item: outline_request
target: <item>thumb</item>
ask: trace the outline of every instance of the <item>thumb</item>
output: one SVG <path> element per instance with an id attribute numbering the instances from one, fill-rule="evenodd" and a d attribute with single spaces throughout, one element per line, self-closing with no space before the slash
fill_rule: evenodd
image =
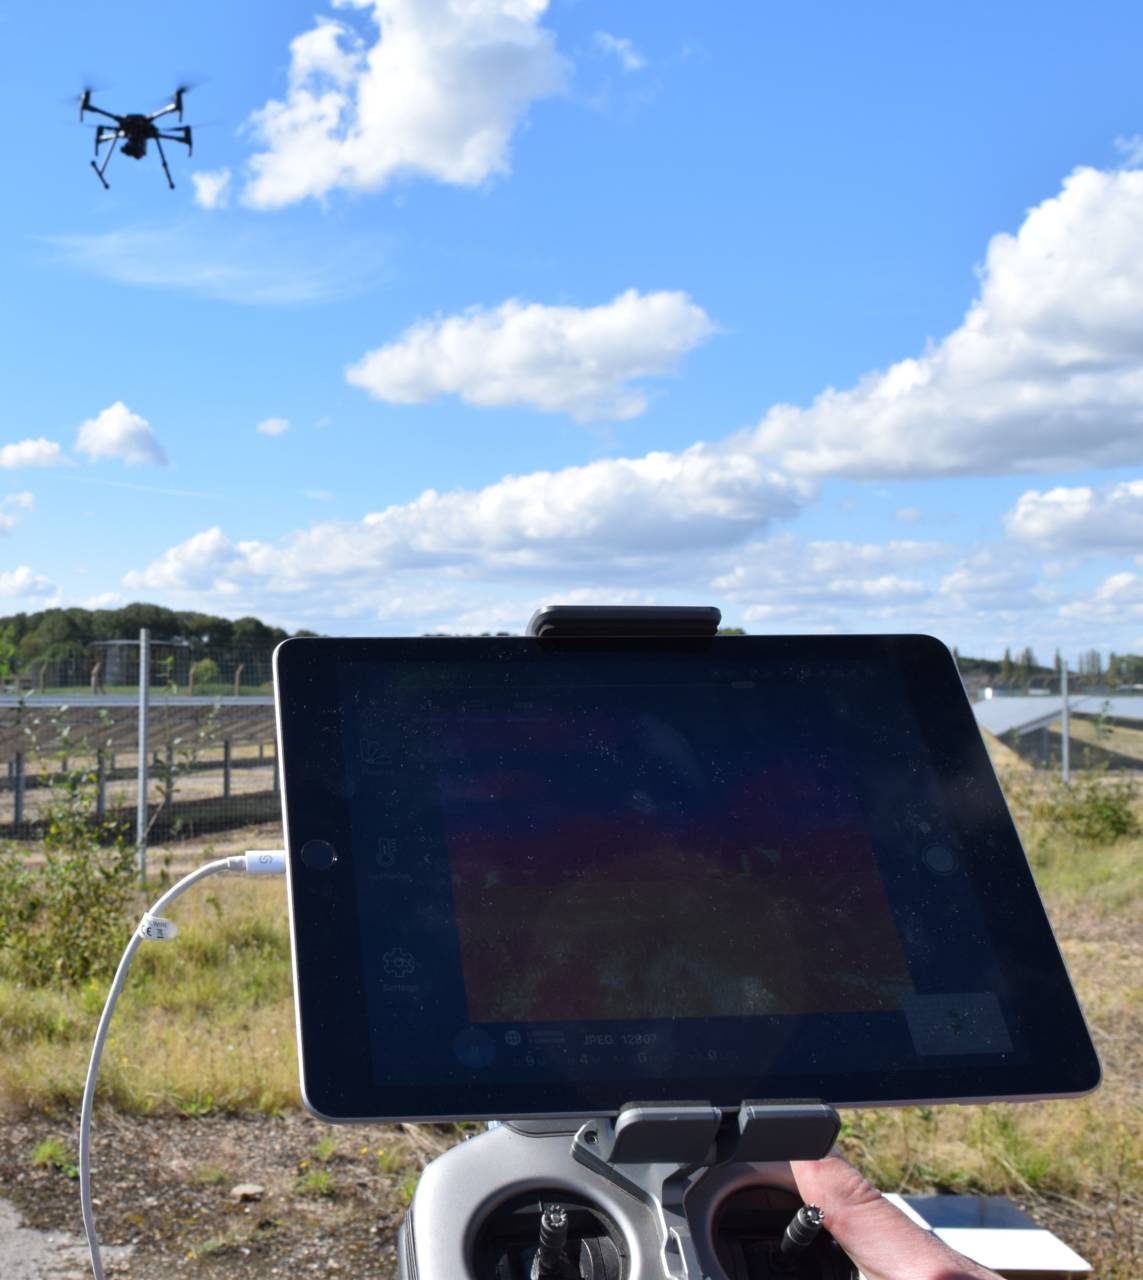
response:
<path id="1" fill-rule="evenodd" d="M 860 1269 L 865 1280 L 1000 1280 L 995 1274 L 966 1259 L 912 1221 L 882 1196 L 876 1188 L 842 1157 L 834 1155 L 819 1161 L 797 1161 L 790 1164 L 801 1199 L 822 1208 L 826 1229 Z"/>

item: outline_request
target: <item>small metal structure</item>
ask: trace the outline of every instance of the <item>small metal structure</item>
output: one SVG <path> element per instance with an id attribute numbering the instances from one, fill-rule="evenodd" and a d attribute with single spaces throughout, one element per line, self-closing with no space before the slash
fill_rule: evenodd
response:
<path id="1" fill-rule="evenodd" d="M 118 141 L 123 140 L 123 145 L 119 149 L 122 153 L 137 160 L 144 158 L 149 142 L 154 141 L 170 188 L 175 188 L 162 144 L 164 140 L 187 146 L 188 158 L 193 152 L 192 126 L 182 125 L 183 99 L 190 86 L 178 86 L 171 102 L 152 114 L 133 113 L 118 115 L 93 105 L 91 101 L 92 89 L 85 88 L 80 99 L 80 123 L 84 122 L 85 113 L 91 112 L 115 121 L 111 126 L 95 125 L 95 159 L 91 161 L 91 166 L 105 189 L 110 189 L 105 173 Z M 180 122 L 180 126 L 164 129 L 155 122 L 175 112 Z M 100 161 L 100 150 L 105 144 L 107 148 Z"/>

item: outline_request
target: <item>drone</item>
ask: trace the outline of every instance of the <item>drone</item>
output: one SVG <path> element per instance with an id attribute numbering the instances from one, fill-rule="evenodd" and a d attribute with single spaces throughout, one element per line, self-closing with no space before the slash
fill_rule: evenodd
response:
<path id="1" fill-rule="evenodd" d="M 187 146 L 188 156 L 193 153 L 191 125 L 182 125 L 165 130 L 155 122 L 175 112 L 182 122 L 184 95 L 190 87 L 185 85 L 176 88 L 172 102 L 150 115 L 138 114 L 116 115 L 91 104 L 92 89 L 84 89 L 80 101 L 80 122 L 83 123 L 85 113 L 90 112 L 109 118 L 116 123 L 112 126 L 96 125 L 95 130 L 95 160 L 89 162 L 105 189 L 111 189 L 104 175 L 115 149 L 114 143 L 123 138 L 124 143 L 119 149 L 124 154 L 140 161 L 146 154 L 149 141 L 154 140 L 170 189 L 175 187 L 162 145 L 163 139 Z M 100 163 L 100 148 L 106 144 L 108 148 Z"/>

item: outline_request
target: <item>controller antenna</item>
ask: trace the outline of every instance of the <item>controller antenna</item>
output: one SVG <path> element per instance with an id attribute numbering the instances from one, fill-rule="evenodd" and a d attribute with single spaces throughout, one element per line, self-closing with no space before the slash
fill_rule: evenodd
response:
<path id="1" fill-rule="evenodd" d="M 822 1209 L 815 1205 L 803 1205 L 788 1225 L 781 1240 L 779 1252 L 784 1262 L 792 1262 L 801 1256 L 809 1247 L 822 1229 L 824 1216 Z"/>
<path id="2" fill-rule="evenodd" d="M 569 1226 L 567 1211 L 558 1203 L 541 1204 L 539 1243 L 531 1271 L 531 1280 L 545 1280 L 549 1277 L 559 1277 L 563 1274 L 564 1251 L 567 1241 Z"/>

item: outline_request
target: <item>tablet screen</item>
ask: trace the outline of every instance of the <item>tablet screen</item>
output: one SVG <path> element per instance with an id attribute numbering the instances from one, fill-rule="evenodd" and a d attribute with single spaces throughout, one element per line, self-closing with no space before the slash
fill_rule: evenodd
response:
<path id="1" fill-rule="evenodd" d="M 324 1114 L 374 1116 L 600 1114 L 635 1099 L 703 1098 L 730 1107 L 747 1097 L 817 1097 L 837 1104 L 1073 1092 L 1092 1086 L 1099 1070 L 1020 848 L 947 651 L 925 638 L 725 638 L 695 642 L 468 640 L 290 642 L 278 657 L 304 1084 L 308 1101 Z M 338 856 L 326 871 L 307 867 L 301 847 L 324 840 Z M 1074 1023 L 1067 1047 L 1051 1036 L 1062 1007 Z"/>

